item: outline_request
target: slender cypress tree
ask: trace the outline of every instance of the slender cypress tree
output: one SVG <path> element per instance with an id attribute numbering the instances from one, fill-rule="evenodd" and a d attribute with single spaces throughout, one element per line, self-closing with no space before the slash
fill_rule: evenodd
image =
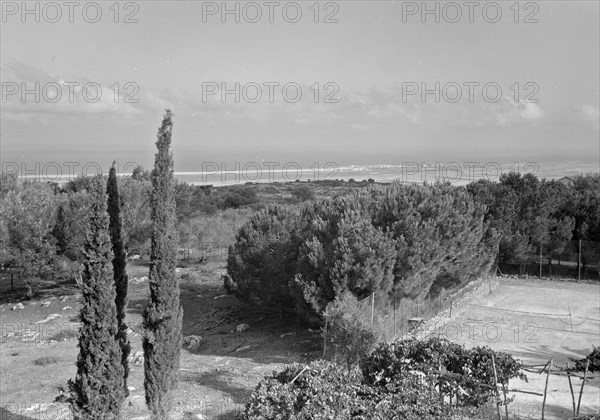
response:
<path id="1" fill-rule="evenodd" d="M 80 350 L 77 361 L 77 374 L 75 380 L 69 382 L 71 397 L 71 408 L 75 419 L 117 419 L 124 399 L 123 384 L 123 367 L 121 363 L 121 350 L 116 337 L 118 329 L 115 302 L 115 293 L 113 273 L 111 261 L 113 257 L 108 229 L 109 223 L 106 200 L 106 186 L 103 178 L 100 174 L 93 179 L 90 190 L 94 198 L 90 211 L 89 228 L 87 232 L 84 248 L 82 283 L 82 307 L 80 313 L 81 326 L 80 330 L 79 345 Z"/>
<path id="2" fill-rule="evenodd" d="M 109 227 L 113 253 L 114 257 L 112 261 L 114 274 L 114 280 L 116 295 L 115 301 L 117 314 L 117 320 L 118 326 L 117 339 L 121 348 L 122 356 L 121 362 L 124 370 L 124 381 L 123 383 L 125 395 L 128 395 L 127 382 L 129 372 L 128 357 L 130 353 L 131 346 L 127 336 L 127 326 L 125 322 L 128 287 L 128 276 L 126 272 L 126 255 L 123 242 L 122 233 L 122 224 L 120 212 L 120 206 L 118 184 L 114 162 L 109 172 L 107 184 L 108 204 L 108 211 L 110 219 Z"/>
<path id="3" fill-rule="evenodd" d="M 174 181 L 173 176 L 173 160 L 170 148 L 173 123 L 171 110 L 166 110 L 161 126 L 157 134 L 155 164 L 152 176 L 151 216 L 153 225 L 151 244 L 151 254 L 149 280 L 150 292 L 150 301 L 144 312 L 144 325 L 145 331 L 143 343 L 146 402 L 153 420 L 166 420 L 172 405 L 174 391 L 177 385 L 177 375 L 179 370 L 183 311 L 180 304 L 179 282 L 175 274 L 176 262 L 176 245 Z"/>

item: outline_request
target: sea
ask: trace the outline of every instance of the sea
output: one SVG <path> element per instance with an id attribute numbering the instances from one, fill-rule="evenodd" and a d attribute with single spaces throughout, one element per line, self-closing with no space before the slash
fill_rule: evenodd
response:
<path id="1" fill-rule="evenodd" d="M 195 172 L 175 172 L 175 177 L 180 181 L 195 185 L 205 185 L 220 186 L 251 183 L 298 182 L 333 180 L 356 181 L 372 180 L 381 183 L 390 183 L 396 181 L 407 183 L 424 183 L 447 182 L 454 185 L 465 185 L 479 179 L 497 181 L 502 174 L 513 172 L 524 174 L 534 174 L 540 179 L 557 180 L 564 177 L 571 177 L 600 172 L 599 163 L 571 162 L 506 162 L 502 163 L 494 162 L 481 163 L 473 162 L 406 162 L 399 164 L 370 164 L 366 165 L 354 164 L 339 166 L 333 163 L 303 165 L 293 162 L 279 165 L 253 162 L 245 165 L 238 164 L 228 165 L 215 163 L 201 171 Z"/>

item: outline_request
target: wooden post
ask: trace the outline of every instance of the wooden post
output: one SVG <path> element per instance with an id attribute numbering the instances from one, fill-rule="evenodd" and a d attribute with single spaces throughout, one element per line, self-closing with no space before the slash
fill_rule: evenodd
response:
<path id="1" fill-rule="evenodd" d="M 573 331 L 572 316 L 569 305 L 568 308 L 570 320 L 570 323 L 571 331 Z"/>
<path id="2" fill-rule="evenodd" d="M 576 407 L 574 393 L 572 385 L 571 376 L 569 371 L 567 375 L 568 376 L 568 380 L 571 394 L 572 398 L 573 412 L 574 417 L 576 414 Z"/>
<path id="3" fill-rule="evenodd" d="M 580 407 L 581 400 L 584 387 L 585 383 L 587 379 L 587 376 L 589 365 L 590 360 L 588 359 L 587 359 L 585 371 L 584 373 L 584 377 L 581 385 L 580 392 L 578 400 L 577 409 L 576 415 L 579 415 Z"/>
<path id="4" fill-rule="evenodd" d="M 552 360 L 551 358 L 549 362 L 547 365 L 547 373 L 546 377 L 544 393 L 543 398 L 542 411 L 541 416 L 541 420 L 544 420 L 545 408 L 545 404 L 547 396 L 547 390 L 549 377 L 551 366 L 552 368 Z"/>
<path id="5" fill-rule="evenodd" d="M 394 337 L 394 342 L 397 338 L 397 328 L 396 319 L 397 321 L 396 314 L 396 293 L 394 290 L 393 297 L 393 323 L 394 323 L 393 327 Z"/>
<path id="6" fill-rule="evenodd" d="M 541 280 L 542 276 L 542 260 L 543 256 L 542 249 L 542 244 L 540 241 L 540 252 L 539 269 L 539 277 Z"/>
<path id="7" fill-rule="evenodd" d="M 498 381 L 496 368 L 495 365 L 495 358 L 493 353 L 491 354 L 492 358 L 492 365 L 494 377 L 494 381 L 495 381 L 494 387 L 496 395 L 496 402 L 495 400 L 497 413 L 498 420 L 502 420 L 499 404 L 500 400 L 499 392 L 497 386 Z"/>
<path id="8" fill-rule="evenodd" d="M 325 313 L 325 317 L 324 336 L 323 350 L 323 354 L 322 358 L 325 358 L 327 345 L 327 328 L 328 322 L 327 309 L 326 307 Z"/>
<path id="9" fill-rule="evenodd" d="M 581 246 L 582 242 L 580 238 L 579 240 L 578 255 L 578 279 L 580 282 L 581 278 Z"/>
<path id="10" fill-rule="evenodd" d="M 504 384 L 502 384 L 502 389 L 504 398 L 504 402 L 506 418 L 508 420 L 509 418 L 508 406 L 507 401 L 507 393 L 506 388 Z"/>
<path id="11" fill-rule="evenodd" d="M 375 292 L 372 292 L 371 297 L 371 324 L 373 324 L 374 320 L 374 298 Z"/>

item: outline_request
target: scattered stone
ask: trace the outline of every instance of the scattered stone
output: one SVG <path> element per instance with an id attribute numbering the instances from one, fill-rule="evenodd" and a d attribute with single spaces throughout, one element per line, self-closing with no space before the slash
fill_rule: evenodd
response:
<path id="1" fill-rule="evenodd" d="M 54 319 L 62 316 L 62 315 L 55 313 L 47 316 L 44 320 L 38 321 L 34 324 L 39 324 L 48 322 Z"/>
<path id="2" fill-rule="evenodd" d="M 226 294 L 224 295 L 219 295 L 214 297 L 214 301 L 215 300 L 219 299 L 224 298 L 229 296 Z"/>
<path id="3" fill-rule="evenodd" d="M 251 345 L 246 345 L 248 346 L 244 346 L 237 349 L 234 351 L 238 352 L 250 349 L 251 347 Z"/>
<path id="4" fill-rule="evenodd" d="M 147 278 L 149 277 L 144 277 L 146 276 L 138 278 L 133 278 L 131 281 L 131 283 L 136 284 L 142 283 L 143 282 L 149 279 Z"/>
<path id="5" fill-rule="evenodd" d="M 236 328 L 236 332 L 238 333 L 242 333 L 248 330 L 251 327 L 247 324 L 239 324 Z"/>
<path id="6" fill-rule="evenodd" d="M 282 338 L 289 335 L 293 335 L 296 333 L 292 332 L 288 332 L 290 333 L 285 333 L 280 336 L 280 338 Z"/>
<path id="7" fill-rule="evenodd" d="M 189 336 L 184 337 L 183 342 L 183 347 L 192 352 L 198 350 L 201 345 L 203 341 L 202 336 L 191 335 Z"/>
<path id="8" fill-rule="evenodd" d="M 132 392 L 130 391 L 135 391 L 135 387 L 129 386 L 127 387 L 128 391 Z"/>
<path id="9" fill-rule="evenodd" d="M 196 414 L 193 418 L 193 419 L 198 420 L 207 420 L 207 418 L 202 414 Z"/>
<path id="10" fill-rule="evenodd" d="M 62 309 L 63 311 L 67 310 L 72 309 L 72 307 L 67 305 L 68 306 L 63 307 Z"/>
<path id="11" fill-rule="evenodd" d="M 42 302 L 41 305 L 43 307 L 47 307 L 51 305 L 51 302 L 49 301 L 45 301 L 47 302 Z"/>
<path id="12" fill-rule="evenodd" d="M 19 303 L 17 304 L 11 308 L 11 310 L 22 309 L 24 309 L 24 305 L 21 303 Z"/>
<path id="13" fill-rule="evenodd" d="M 130 356 L 130 362 L 136 365 L 142 365 L 144 362 L 144 355 L 143 351 L 139 351 Z"/>
<path id="14" fill-rule="evenodd" d="M 176 267 L 175 271 L 176 273 L 180 273 L 181 272 L 181 268 L 177 267 Z"/>

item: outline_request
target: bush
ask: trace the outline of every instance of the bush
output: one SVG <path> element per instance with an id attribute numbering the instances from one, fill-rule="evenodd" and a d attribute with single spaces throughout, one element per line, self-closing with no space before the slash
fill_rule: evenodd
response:
<path id="1" fill-rule="evenodd" d="M 33 362 L 36 366 L 40 366 L 45 367 L 45 366 L 58 363 L 58 359 L 54 357 L 48 356 L 44 356 L 42 357 L 37 359 Z"/>
<path id="2" fill-rule="evenodd" d="M 288 419 L 292 420 L 327 419 L 335 420 L 360 419 L 393 419 L 428 420 L 449 418 L 447 410 L 442 407 L 438 399 L 430 399 L 430 390 L 417 376 L 409 375 L 386 387 L 374 387 L 364 383 L 360 371 L 355 369 L 349 371 L 338 365 L 324 361 L 316 361 L 307 365 L 297 364 L 289 365 L 282 371 L 266 378 L 259 384 L 246 405 L 242 420 L 253 420 Z"/>
<path id="3" fill-rule="evenodd" d="M 370 353 L 375 346 L 378 340 L 378 336 L 372 329 L 369 323 L 361 314 L 359 308 L 357 299 L 349 292 L 345 292 L 328 305 L 326 312 L 327 325 L 326 338 L 328 348 L 332 349 L 335 359 L 339 355 L 345 360 L 349 369 L 363 356 Z"/>
<path id="4" fill-rule="evenodd" d="M 463 405 L 481 407 L 494 397 L 496 385 L 492 367 L 492 355 L 494 355 L 498 381 L 501 386 L 508 386 L 509 379 L 518 378 L 526 381 L 525 375 L 520 372 L 521 364 L 513 359 L 511 355 L 501 352 L 496 352 L 488 347 L 477 347 L 470 349 L 442 338 L 431 337 L 422 341 L 412 338 L 399 340 L 390 344 L 382 343 L 368 356 L 361 360 L 361 368 L 366 382 L 373 385 L 386 386 L 416 370 L 424 373 L 431 384 L 439 383 L 443 393 L 454 395 L 462 393 L 461 401 Z"/>
<path id="5" fill-rule="evenodd" d="M 588 372 L 600 372 L 600 347 L 593 346 L 593 350 L 589 355 L 582 359 L 575 361 L 575 370 L 583 372 L 585 370 L 588 359 L 589 363 Z"/>

